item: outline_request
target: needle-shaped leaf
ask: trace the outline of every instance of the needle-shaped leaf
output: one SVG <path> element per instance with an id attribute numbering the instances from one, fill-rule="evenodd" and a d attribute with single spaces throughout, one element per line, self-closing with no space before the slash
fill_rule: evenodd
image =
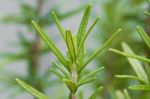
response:
<path id="1" fill-rule="evenodd" d="M 54 44 L 50 38 L 48 38 L 48 37 L 40 27 L 35 21 L 32 21 L 33 26 L 34 26 L 38 33 L 45 42 L 50 48 L 57 57 L 65 67 L 68 71 L 69 70 L 67 62 L 64 57 Z"/>
<path id="2" fill-rule="evenodd" d="M 150 59 L 146 58 L 142 56 L 139 56 L 137 55 L 124 52 L 114 49 L 110 48 L 109 51 L 119 54 L 123 56 L 132 58 L 140 60 L 145 62 L 150 63 Z"/>
<path id="3" fill-rule="evenodd" d="M 131 85 L 133 86 L 129 86 L 129 89 L 133 90 L 142 91 L 150 91 L 150 85 Z"/>
<path id="4" fill-rule="evenodd" d="M 64 81 L 71 92 L 74 93 L 77 91 L 77 86 L 73 81 L 65 79 L 62 80 Z"/>
<path id="5" fill-rule="evenodd" d="M 137 29 L 139 34 L 146 44 L 150 49 L 150 37 L 148 35 L 141 27 L 137 26 Z"/>
<path id="6" fill-rule="evenodd" d="M 69 74 L 60 66 L 58 64 L 54 63 L 55 66 L 64 74 L 66 78 L 69 78 Z"/>
<path id="7" fill-rule="evenodd" d="M 17 24 L 15 23 L 20 24 L 24 23 L 24 22 L 21 16 L 11 15 L 6 16 L 0 17 L 0 22 L 7 23 L 14 23 Z"/>
<path id="8" fill-rule="evenodd" d="M 33 95 L 39 99 L 49 99 L 48 96 L 45 95 L 34 88 L 29 85 L 23 81 L 19 79 L 16 79 L 17 82 L 25 89 Z"/>
<path id="9" fill-rule="evenodd" d="M 141 79 L 143 81 L 147 84 L 149 84 L 149 81 L 145 71 L 141 63 L 136 59 L 131 58 L 127 57 L 128 60 L 132 67 L 139 79 Z M 123 50 L 127 53 L 131 54 L 135 54 L 134 53 L 130 47 L 125 43 L 122 43 Z"/>
<path id="10" fill-rule="evenodd" d="M 92 78 L 88 78 L 82 81 L 79 81 L 78 86 L 80 86 L 84 84 L 90 83 L 96 80 L 96 77 Z"/>
<path id="11" fill-rule="evenodd" d="M 52 15 L 57 26 L 64 40 L 66 40 L 65 31 L 61 25 L 57 16 L 55 12 L 53 11 L 52 10 Z"/>
<path id="12" fill-rule="evenodd" d="M 62 80 L 66 78 L 65 77 L 54 69 L 52 68 L 50 68 L 51 71 Z"/>
<path id="13" fill-rule="evenodd" d="M 83 46 L 84 48 L 84 43 L 87 37 L 92 30 L 94 26 L 95 26 L 98 21 L 100 17 L 97 17 L 95 21 L 94 21 L 90 27 L 81 40 L 81 41 L 78 48 L 78 53 L 79 55 Z"/>
<path id="14" fill-rule="evenodd" d="M 104 67 L 100 67 L 102 68 L 99 68 L 96 70 L 90 73 L 85 77 L 79 81 L 79 85 L 80 84 L 88 80 L 88 79 L 92 79 L 90 78 L 95 75 L 95 74 L 99 72 L 103 69 L 104 69 Z"/>
<path id="15" fill-rule="evenodd" d="M 94 52 L 89 58 L 89 60 L 88 58 L 86 62 L 85 62 L 80 70 L 84 69 L 88 64 L 89 63 L 101 52 L 106 48 L 109 46 L 109 45 L 118 34 L 121 30 L 122 29 L 118 29 L 105 43 L 99 48 L 98 47 L 97 51 Z"/>
<path id="16" fill-rule="evenodd" d="M 150 13 L 148 12 L 143 12 L 146 14 L 150 16 Z"/>
<path id="17" fill-rule="evenodd" d="M 88 98 L 91 99 L 96 99 L 96 97 L 100 94 L 103 89 L 103 87 L 101 85 L 100 87 L 96 89 L 96 91 Z"/>
<path id="18" fill-rule="evenodd" d="M 114 76 L 118 78 L 122 78 L 133 79 L 138 80 L 145 83 L 146 82 L 136 76 L 130 75 L 116 75 Z"/>
<path id="19" fill-rule="evenodd" d="M 1 60 L 0 64 L 0 68 L 4 67 L 6 65 L 19 60 L 20 59 L 14 59 L 9 58 Z"/>
<path id="20" fill-rule="evenodd" d="M 2 67 L 6 65 L 20 60 L 24 60 L 28 58 L 29 57 L 25 54 L 24 53 L 12 54 L 8 53 L 10 54 L 5 54 L 4 52 L 4 56 L 2 55 L 0 55 L 4 58 L 2 58 L 0 63 L 0 67 Z"/>
<path id="21" fill-rule="evenodd" d="M 76 50 L 75 47 L 76 49 L 75 44 L 73 38 L 73 36 L 71 35 L 73 35 L 70 30 L 66 30 L 66 40 L 68 49 L 71 57 L 73 63 L 74 62 L 75 64 L 76 60 Z"/>
<path id="22" fill-rule="evenodd" d="M 104 67 L 99 67 L 101 68 L 98 68 L 94 71 L 88 74 L 85 78 L 88 78 L 94 75 L 104 69 Z"/>
<path id="23" fill-rule="evenodd" d="M 91 5 L 89 4 L 86 9 L 82 18 L 82 20 L 79 27 L 77 34 L 77 41 L 78 47 L 79 45 L 84 34 L 85 34 L 88 23 L 90 16 L 91 9 Z"/>
<path id="24" fill-rule="evenodd" d="M 115 99 L 125 99 L 125 97 L 124 93 L 120 90 L 116 90 L 115 93 Z"/>
<path id="25" fill-rule="evenodd" d="M 125 99 L 131 99 L 131 98 L 127 90 L 126 89 L 122 90 L 124 91 Z"/>

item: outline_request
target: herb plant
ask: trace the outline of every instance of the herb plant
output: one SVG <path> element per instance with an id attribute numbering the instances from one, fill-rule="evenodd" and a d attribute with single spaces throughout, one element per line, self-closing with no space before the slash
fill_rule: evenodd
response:
<path id="1" fill-rule="evenodd" d="M 16 52 L 18 53 L 12 52 L 2 52 L 0 53 L 0 57 L 3 57 L 1 61 L 0 60 L 0 65 L 1 67 L 12 63 L 15 62 L 24 61 L 27 65 L 27 75 L 21 75 L 5 69 L 1 68 L 0 73 L 1 74 L 0 81 L 3 86 L 6 86 L 2 89 L 5 90 L 10 86 L 9 89 L 13 89 L 12 96 L 16 96 L 24 92 L 25 91 L 19 88 L 21 87 L 16 87 L 17 83 L 13 81 L 16 77 L 22 79 L 28 83 L 33 86 L 40 91 L 43 92 L 52 84 L 50 83 L 55 83 L 56 81 L 51 82 L 48 78 L 50 73 L 49 74 L 49 70 L 46 69 L 43 74 L 39 74 L 37 73 L 39 70 L 39 63 L 41 56 L 43 56 L 50 51 L 48 47 L 44 45 L 45 46 L 41 46 L 41 42 L 40 38 L 38 34 L 32 35 L 34 39 L 30 39 L 23 34 L 25 34 L 21 29 L 19 33 L 18 32 L 18 37 L 19 41 L 18 42 L 14 42 L 15 46 L 16 47 L 22 49 Z M 29 5 L 31 4 L 24 3 L 24 1 L 21 1 L 20 8 L 20 13 L 17 15 L 7 15 L 4 17 L 0 19 L 1 22 L 3 23 L 7 23 L 17 25 L 22 25 L 25 27 L 26 27 L 28 33 L 33 34 L 33 29 L 31 29 L 31 26 L 30 21 L 33 20 L 39 21 L 38 22 L 42 28 L 45 28 L 46 26 L 53 25 L 54 21 L 55 20 L 51 20 L 53 16 L 49 16 L 50 10 L 54 9 L 56 10 L 58 14 L 59 19 L 62 20 L 71 16 L 81 11 L 82 7 L 79 6 L 78 8 L 72 10 L 65 13 L 61 13 L 60 9 L 55 9 L 58 6 L 55 5 L 46 12 L 44 13 L 40 13 L 43 11 L 43 7 L 46 2 L 47 4 L 47 1 L 45 0 L 35 0 L 35 6 Z M 15 85 L 15 89 L 14 87 Z"/>
<path id="2" fill-rule="evenodd" d="M 60 64 L 54 63 L 54 64 L 56 68 L 50 68 L 51 73 L 52 72 L 61 79 L 61 81 L 65 83 L 68 88 L 70 92 L 69 97 L 71 99 L 75 99 L 77 98 L 76 94 L 79 89 L 79 87 L 83 85 L 91 82 L 95 80 L 96 80 L 95 74 L 102 70 L 105 67 L 101 67 L 92 72 L 88 74 L 85 74 L 85 69 L 90 62 L 100 53 L 108 47 L 108 46 L 112 41 L 118 34 L 121 30 L 122 29 L 118 29 L 105 43 L 94 52 L 91 56 L 87 56 L 85 46 L 87 37 L 99 19 L 99 17 L 97 17 L 88 30 L 87 27 L 90 16 L 91 8 L 91 5 L 88 5 L 85 11 L 80 24 L 77 34 L 73 34 L 70 29 L 64 29 L 62 25 L 61 25 L 57 16 L 55 12 L 53 10 L 52 13 L 53 17 L 56 24 L 67 47 L 67 54 L 65 57 L 53 42 L 45 33 L 41 27 L 34 21 L 32 21 L 32 23 L 34 27 L 40 36 L 48 46 L 51 50 L 56 56 L 57 58 L 63 66 L 63 68 Z M 19 79 L 16 79 L 16 80 L 20 85 L 31 93 L 31 94 L 40 99 L 48 99 L 49 97 L 45 95 L 33 88 L 29 85 L 23 81 Z M 89 98 L 90 99 L 95 99 L 96 97 L 103 88 L 103 87 L 100 86 Z"/>
<path id="3" fill-rule="evenodd" d="M 143 67 L 139 60 L 149 63 L 150 63 L 150 59 L 148 58 L 143 57 L 145 56 L 141 56 L 134 54 L 134 53 L 131 49 L 126 43 L 122 43 L 123 50 L 124 52 L 119 51 L 114 49 L 110 49 L 110 51 L 114 52 L 123 56 L 127 57 L 127 58 L 131 65 L 137 76 L 127 75 L 116 75 L 116 77 L 123 78 L 128 78 L 135 79 L 141 82 L 141 84 L 139 85 L 135 85 L 129 86 L 129 89 L 134 90 L 149 91 L 150 91 L 149 76 L 148 78 L 149 73 L 149 69 L 150 69 L 148 65 L 147 68 L 147 73 L 146 71 Z M 150 47 L 150 38 L 147 34 L 141 27 L 137 26 L 137 30 L 139 34 L 144 41 L 148 47 L 149 49 Z"/>
<path id="4" fill-rule="evenodd" d="M 145 55 L 149 55 L 148 53 L 149 53 L 145 46 L 144 47 L 144 43 L 139 40 L 139 38 L 137 38 L 135 26 L 138 24 L 139 24 L 142 26 L 147 26 L 149 21 L 148 20 L 147 22 L 148 18 L 143 12 L 148 10 L 149 3 L 146 2 L 146 0 L 101 0 L 97 0 L 96 6 L 100 7 L 96 11 L 96 12 L 101 14 L 101 20 L 96 27 L 97 27 L 97 31 L 95 33 L 96 36 L 95 39 L 100 42 L 104 43 L 111 34 L 112 36 L 112 31 L 114 31 L 119 27 L 121 27 L 123 29 L 121 34 L 117 36 L 111 46 L 112 47 L 116 49 L 121 49 L 120 42 L 124 41 L 125 42 L 130 44 L 134 49 L 134 51 L 138 51 L 140 53 L 144 51 L 146 52 L 147 51 L 147 54 Z M 109 98 L 115 89 L 121 89 L 128 85 L 128 80 L 123 81 L 123 80 L 118 79 L 114 79 L 114 75 L 118 74 L 122 74 L 126 71 L 125 70 L 128 72 L 131 72 L 130 65 L 129 67 L 125 67 L 128 65 L 128 62 L 123 58 L 122 57 L 108 51 L 105 53 L 104 53 L 103 57 L 97 57 L 95 62 L 104 66 L 107 71 L 102 72 L 100 76 L 99 74 L 99 77 L 105 77 L 105 79 L 98 79 L 94 82 L 93 86 L 96 88 L 99 84 L 100 81 L 104 86 L 107 86 L 103 92 L 102 94 L 104 99 L 111 99 L 113 98 Z M 139 99 L 139 98 L 136 94 L 134 98 Z"/>

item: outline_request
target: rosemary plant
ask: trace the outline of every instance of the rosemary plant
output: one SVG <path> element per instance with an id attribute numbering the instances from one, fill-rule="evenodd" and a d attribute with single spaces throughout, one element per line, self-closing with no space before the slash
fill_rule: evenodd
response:
<path id="1" fill-rule="evenodd" d="M 14 88 L 14 85 L 15 87 L 17 83 L 14 82 L 14 78 L 20 78 L 27 82 L 31 85 L 33 86 L 40 91 L 43 92 L 47 89 L 51 82 L 51 81 L 47 79 L 42 79 L 49 77 L 49 70 L 45 70 L 43 74 L 41 75 L 40 75 L 37 73 L 39 69 L 39 61 L 40 57 L 44 55 L 48 52 L 49 52 L 49 48 L 46 46 L 41 47 L 41 41 L 39 35 L 37 34 L 34 35 L 32 40 L 27 38 L 24 34 L 23 36 L 23 32 L 21 31 L 18 36 L 19 41 L 14 43 L 16 44 L 18 48 L 19 46 L 21 49 L 20 51 L 16 53 L 14 52 L 4 52 L 0 54 L 1 57 L 3 57 L 3 60 L 1 60 L 0 65 L 0 66 L 4 66 L 8 64 L 11 64 L 12 62 L 25 61 L 27 65 L 27 75 L 19 75 L 10 71 L 2 69 L 2 72 L 0 72 L 2 77 L 0 77 L 1 84 L 5 83 L 4 84 L 3 86 L 6 85 L 6 87 L 4 87 L 5 90 L 8 85 L 11 85 L 11 89 L 13 86 L 13 90 L 12 95 L 13 95 L 19 92 L 19 95 L 22 91 L 23 93 L 23 90 L 17 87 Z M 24 26 L 26 26 L 27 31 L 30 33 L 34 32 L 32 31 L 30 21 L 33 20 L 37 20 L 41 27 L 43 28 L 49 25 L 53 25 L 54 21 L 49 18 L 53 16 L 48 17 L 50 12 L 40 13 L 44 10 L 42 8 L 47 1 L 45 0 L 35 0 L 35 4 L 36 6 L 34 7 L 28 4 L 22 2 L 21 7 L 20 6 L 21 12 L 20 11 L 19 15 L 8 15 L 1 19 L 0 20 L 1 22 L 6 23 L 20 24 Z M 57 9 L 58 16 L 60 20 L 62 20 L 68 17 L 72 16 L 77 13 L 81 11 L 82 7 L 80 6 L 77 8 L 72 10 L 67 12 L 68 13 L 60 13 L 59 9 Z M 50 10 L 56 8 L 55 4 Z"/>
<path id="2" fill-rule="evenodd" d="M 52 72 L 61 79 L 61 81 L 65 83 L 68 88 L 70 92 L 69 99 L 75 99 L 77 98 L 76 93 L 79 89 L 79 87 L 83 85 L 91 82 L 97 79 L 94 77 L 93 76 L 104 68 L 104 67 L 97 68 L 96 70 L 88 74 L 84 74 L 85 69 L 90 62 L 100 53 L 108 47 L 108 46 L 112 41 L 118 34 L 121 30 L 122 29 L 119 29 L 100 47 L 90 56 L 87 56 L 85 48 L 85 42 L 89 34 L 98 21 L 99 19 L 99 17 L 97 17 L 88 30 L 87 28 L 88 22 L 90 18 L 91 7 L 90 3 L 86 8 L 79 27 L 77 34 L 73 34 L 70 29 L 64 29 L 63 27 L 60 23 L 58 18 L 55 12 L 53 10 L 52 13 L 53 17 L 56 24 L 67 47 L 67 53 L 66 57 L 64 56 L 63 55 L 53 42 L 45 33 L 41 27 L 34 21 L 32 21 L 32 23 L 34 27 L 40 36 L 48 46 L 51 50 L 56 56 L 63 66 L 63 67 L 56 63 L 54 63 L 54 64 L 57 69 L 51 68 L 50 67 L 51 72 Z M 17 82 L 23 87 L 35 96 L 40 99 L 48 99 L 48 96 L 44 95 L 38 91 L 33 88 L 23 81 L 19 79 L 16 79 Z M 89 98 L 90 99 L 95 99 L 96 97 L 103 88 L 103 87 L 100 86 Z"/>
<path id="3" fill-rule="evenodd" d="M 122 78 L 126 78 L 135 79 L 141 82 L 141 84 L 139 85 L 135 85 L 129 86 L 129 89 L 136 90 L 146 91 L 150 91 L 150 86 L 149 79 L 148 74 L 149 76 L 149 71 L 150 67 L 148 66 L 146 67 L 147 71 L 145 70 L 140 62 L 141 61 L 137 61 L 139 60 L 149 63 L 150 63 L 150 59 L 149 58 L 145 58 L 145 57 L 134 54 L 134 53 L 131 49 L 126 43 L 122 43 L 122 45 L 124 52 L 119 51 L 114 49 L 110 49 L 110 51 L 114 52 L 123 56 L 127 57 L 127 58 L 131 65 L 137 76 L 127 75 L 116 75 L 116 77 Z M 144 41 L 148 47 L 149 49 L 150 47 L 150 38 L 147 34 L 141 27 L 137 26 L 137 30 L 139 34 Z"/>
<path id="4" fill-rule="evenodd" d="M 145 0 L 120 0 L 97 0 L 98 3 L 96 5 L 101 8 L 99 8 L 98 13 L 102 13 L 101 14 L 106 17 L 101 17 L 101 22 L 98 23 L 97 26 L 96 25 L 98 31 L 95 38 L 98 41 L 105 42 L 107 38 L 111 35 L 112 35 L 112 31 L 114 31 L 119 27 L 121 27 L 123 30 L 121 34 L 114 39 L 116 40 L 112 43 L 111 47 L 118 49 L 121 49 L 120 42 L 124 41 L 125 42 L 130 43 L 130 47 L 131 45 L 134 49 L 135 47 L 135 51 L 143 52 L 145 49 L 144 43 L 142 42 L 140 42 L 135 33 L 136 31 L 135 27 L 138 23 L 139 24 L 142 26 L 146 26 L 148 21 L 145 20 L 147 20 L 147 16 L 142 13 L 148 9 L 145 7 L 143 7 L 143 5 L 148 6 L 148 2 L 147 4 Z M 129 80 L 124 81 L 119 79 L 114 79 L 114 75 L 117 73 L 118 74 L 120 74 L 126 71 L 129 72 L 130 72 L 130 68 L 131 67 L 126 67 L 128 64 L 128 62 L 119 56 L 108 51 L 107 52 L 103 54 L 105 55 L 102 57 L 97 57 L 96 59 L 96 63 L 99 64 L 99 63 L 104 66 L 108 70 L 100 75 L 104 75 L 105 77 L 105 79 L 97 79 L 94 83 L 94 87 L 96 88 L 99 84 L 99 82 L 102 82 L 106 89 L 104 90 L 102 95 L 105 96 L 102 98 L 106 99 L 104 98 L 108 99 L 113 91 L 112 89 L 122 89 L 123 87 L 128 85 L 128 83 L 125 83 Z M 125 67 L 127 68 L 123 69 Z M 102 77 L 104 76 L 99 76 Z M 121 67 L 120 65 L 121 63 Z"/>

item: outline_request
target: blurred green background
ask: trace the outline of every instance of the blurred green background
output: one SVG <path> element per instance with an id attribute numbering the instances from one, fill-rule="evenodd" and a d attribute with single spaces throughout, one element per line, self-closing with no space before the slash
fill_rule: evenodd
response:
<path id="1" fill-rule="evenodd" d="M 65 28 L 71 29 L 75 34 L 82 16 L 82 14 L 86 4 L 91 3 L 92 5 L 92 9 L 91 20 L 94 20 L 99 14 L 100 20 L 96 26 L 93 30 L 88 39 L 87 45 L 88 49 L 87 48 L 88 53 L 93 52 L 96 48 L 107 40 L 118 28 L 122 28 L 122 32 L 120 34 L 113 42 L 111 46 L 113 48 L 121 50 L 121 42 L 127 42 L 135 52 L 140 55 L 144 55 L 150 58 L 150 52 L 147 47 L 138 35 L 136 30 L 136 26 L 139 25 L 145 29 L 150 36 L 150 17 L 143 12 L 149 12 L 150 8 L 148 0 L 1 0 L 0 3 L 0 69 L 0 98 L 3 99 L 33 99 L 33 97 L 22 89 L 14 80 L 17 76 L 18 77 L 24 80 L 41 91 L 52 97 L 52 99 L 66 99 L 68 91 L 65 85 L 61 83 L 61 81 L 49 71 L 49 68 L 56 59 L 53 55 L 39 38 L 36 34 L 32 27 L 30 23 L 31 20 L 36 20 L 52 38 L 59 48 L 64 52 L 66 48 L 64 47 L 64 43 L 62 43 L 62 38 L 60 38 L 58 29 L 56 27 L 52 18 L 51 13 L 52 10 L 56 11 L 61 22 Z M 96 67 L 104 66 L 105 70 L 98 74 L 98 79 L 93 84 L 85 85 L 78 94 L 85 99 L 87 99 L 87 96 L 99 86 L 101 85 L 104 86 L 104 89 L 97 99 L 122 99 L 118 97 L 125 87 L 127 89 L 130 84 L 139 83 L 139 82 L 133 80 L 127 79 L 123 79 L 115 78 L 114 75 L 119 74 L 131 74 L 135 75 L 130 65 L 127 60 L 123 57 L 110 52 L 106 50 L 95 59 L 87 68 L 87 72 L 91 69 L 96 69 Z M 150 97 L 149 92 L 132 91 L 128 90 L 129 93 L 132 99 L 149 99 Z"/>

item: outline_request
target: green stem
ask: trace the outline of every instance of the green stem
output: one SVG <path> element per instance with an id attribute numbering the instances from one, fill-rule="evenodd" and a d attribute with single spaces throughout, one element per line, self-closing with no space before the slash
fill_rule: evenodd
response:
<path id="1" fill-rule="evenodd" d="M 78 75 L 77 68 L 77 64 L 76 63 L 72 63 L 72 68 L 71 72 L 72 70 L 71 75 L 72 80 L 76 85 L 78 81 Z M 72 93 L 70 93 L 70 98 L 72 99 L 76 99 L 75 93 L 70 92 Z"/>
<path id="2" fill-rule="evenodd" d="M 75 93 L 74 95 L 73 93 L 71 97 L 73 97 L 70 99 L 76 99 Z"/>
<path id="3" fill-rule="evenodd" d="M 78 77 L 76 65 L 74 62 L 72 65 L 72 72 L 71 77 L 72 75 L 72 81 L 77 84 Z"/>

